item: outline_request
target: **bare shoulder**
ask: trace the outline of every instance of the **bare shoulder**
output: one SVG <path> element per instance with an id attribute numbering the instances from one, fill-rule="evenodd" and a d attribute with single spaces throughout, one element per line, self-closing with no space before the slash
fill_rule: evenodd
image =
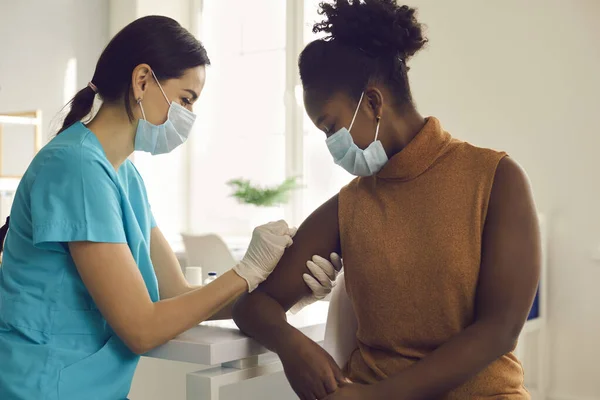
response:
<path id="1" fill-rule="evenodd" d="M 500 209 L 500 210 L 509 209 L 515 206 L 525 206 L 533 201 L 530 181 L 525 171 L 521 165 L 511 157 L 504 157 L 499 161 L 496 171 L 490 199 L 490 212 Z"/>
<path id="2" fill-rule="evenodd" d="M 525 170 L 523 168 L 517 161 L 510 157 L 506 156 L 501 159 L 498 164 L 495 177 L 495 184 L 506 185 L 516 184 L 521 185 L 528 187 L 530 186 L 528 177 Z"/>
<path id="3" fill-rule="evenodd" d="M 505 156 L 499 163 L 496 171 L 491 193 L 486 221 L 486 228 L 484 229 L 488 234 L 494 232 L 502 232 L 509 235 L 525 232 L 535 233 L 537 230 L 538 218 L 531 186 L 529 179 L 524 169 L 513 159 Z"/>

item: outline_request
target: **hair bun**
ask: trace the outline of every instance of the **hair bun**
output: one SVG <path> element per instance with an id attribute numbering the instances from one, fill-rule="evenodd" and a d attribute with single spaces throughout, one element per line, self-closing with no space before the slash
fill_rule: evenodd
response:
<path id="1" fill-rule="evenodd" d="M 423 26 L 416 19 L 416 9 L 405 6 L 399 6 L 395 0 L 336 0 L 321 3 L 319 14 L 325 16 L 325 20 L 314 25 L 313 29 L 314 33 L 323 32 L 328 34 L 326 39 L 338 42 L 348 46 L 355 47 L 374 57 L 388 56 L 399 57 L 405 61 L 425 46 L 427 40 L 423 35 Z"/>

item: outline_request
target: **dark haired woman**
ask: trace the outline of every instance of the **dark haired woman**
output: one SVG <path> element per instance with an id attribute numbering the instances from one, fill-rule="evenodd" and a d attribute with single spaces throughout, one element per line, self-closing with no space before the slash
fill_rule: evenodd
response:
<path id="1" fill-rule="evenodd" d="M 317 210 L 300 227 L 293 246 L 286 252 L 272 275 L 259 290 L 242 298 L 234 308 L 234 318 L 242 329 L 279 354 L 292 387 L 302 400 L 324 399 L 527 399 L 521 365 L 512 353 L 536 292 L 540 265 L 540 243 L 536 213 L 528 180 L 518 164 L 501 152 L 475 147 L 451 137 L 435 117 L 423 118 L 414 106 L 409 86 L 407 61 L 427 43 L 413 9 L 390 0 L 338 0 L 321 5 L 325 20 L 315 26 L 315 31 L 327 32 L 327 38 L 309 43 L 300 56 L 299 65 L 307 114 L 327 136 L 326 143 L 336 163 L 358 177 Z M 344 258 L 346 287 L 357 322 L 356 348 L 348 359 L 343 373 L 327 353 L 285 322 L 285 311 L 306 293 L 301 277 L 304 271 L 304 258 L 312 254 L 326 255 L 340 251 Z"/>
<path id="2" fill-rule="evenodd" d="M 126 398 L 140 355 L 209 318 L 228 318 L 231 314 L 231 302 L 242 293 L 251 291 L 268 276 L 292 240 L 295 231 L 282 221 L 256 228 L 248 251 L 238 266 L 204 288 L 188 287 L 172 250 L 153 220 L 143 181 L 128 157 L 135 150 L 158 154 L 167 153 L 183 143 L 190 133 L 195 117 L 191 109 L 204 87 L 205 67 L 210 63 L 204 47 L 174 20 L 163 17 L 146 17 L 131 23 L 112 39 L 100 57 L 92 81 L 73 98 L 70 111 L 58 136 L 42 149 L 29 166 L 16 193 L 0 271 L 0 400 L 27 399 L 92 399 L 113 400 Z M 319 282 L 307 276 L 309 286 L 321 294 L 329 289 L 335 276 L 324 259 L 311 268 L 321 268 L 330 275 L 318 273 Z M 89 114 L 96 94 L 103 100 L 103 105 L 88 126 L 80 122 Z"/>

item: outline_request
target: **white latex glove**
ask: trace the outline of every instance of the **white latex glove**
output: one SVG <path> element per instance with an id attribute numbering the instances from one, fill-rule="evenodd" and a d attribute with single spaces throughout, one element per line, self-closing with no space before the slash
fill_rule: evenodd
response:
<path id="1" fill-rule="evenodd" d="M 284 254 L 285 249 L 293 243 L 292 239 L 298 229 L 289 227 L 285 221 L 281 220 L 276 222 L 272 222 L 255 228 L 252 237 L 249 247 L 245 255 L 239 264 L 232 269 L 248 283 L 248 291 L 251 292 L 257 288 L 259 284 L 266 280 Z"/>
<path id="2" fill-rule="evenodd" d="M 307 261 L 307 267 L 312 274 L 304 274 L 303 278 L 307 286 L 312 290 L 313 294 L 305 297 L 292 307 L 290 311 L 295 314 L 305 307 L 319 300 L 323 299 L 329 295 L 335 286 L 337 277 L 343 267 L 343 261 L 338 254 L 332 253 L 330 256 L 331 261 L 317 255 L 313 256 L 312 261 Z"/>

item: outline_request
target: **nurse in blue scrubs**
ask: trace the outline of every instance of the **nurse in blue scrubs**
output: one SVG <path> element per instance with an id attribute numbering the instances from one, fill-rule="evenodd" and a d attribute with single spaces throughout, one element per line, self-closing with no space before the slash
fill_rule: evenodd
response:
<path id="1" fill-rule="evenodd" d="M 59 134 L 40 151 L 27 170 L 16 193 L 0 271 L 0 399 L 70 400 L 93 399 L 108 400 L 125 399 L 140 355 L 207 319 L 230 318 L 231 303 L 243 293 L 253 290 L 268 277 L 287 247 L 291 245 L 295 231 L 282 221 L 255 228 L 248 252 L 239 264 L 209 285 L 199 288 L 190 287 L 185 280 L 175 256 L 153 218 L 142 178 L 128 158 L 134 150 L 157 154 L 168 153 L 187 139 L 195 119 L 191 108 L 203 89 L 208 58 L 203 46 L 175 21 L 164 17 L 145 17 L 130 24 L 114 37 L 100 57 L 91 83 L 76 95 Z M 326 259 L 317 265 L 328 274 L 307 282 L 316 294 L 327 292 L 336 273 Z M 90 114 L 96 94 L 104 101 L 95 117 L 86 125 L 80 121 Z"/>

